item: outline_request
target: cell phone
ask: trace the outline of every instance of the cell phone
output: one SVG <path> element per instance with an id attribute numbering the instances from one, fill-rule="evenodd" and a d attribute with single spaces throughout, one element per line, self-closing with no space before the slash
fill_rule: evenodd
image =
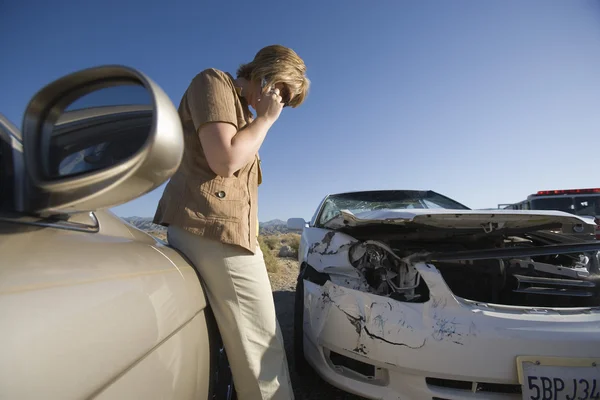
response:
<path id="1" fill-rule="evenodd" d="M 261 89 L 264 94 L 265 90 L 265 89 L 267 85 L 267 79 L 263 77 L 261 81 Z M 272 90 L 272 87 L 269 89 Z"/>

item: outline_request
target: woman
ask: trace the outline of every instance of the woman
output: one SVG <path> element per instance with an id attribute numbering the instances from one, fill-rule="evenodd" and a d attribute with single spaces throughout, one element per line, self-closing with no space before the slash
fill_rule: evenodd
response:
<path id="1" fill-rule="evenodd" d="M 181 100 L 179 111 L 184 131 L 185 149 L 181 166 L 168 184 L 159 203 L 154 222 L 168 227 L 168 242 L 186 255 L 198 270 L 206 286 L 207 296 L 216 318 L 230 363 L 239 400 L 270 399 L 294 399 L 281 333 L 276 318 L 271 288 L 263 258 L 258 242 L 257 189 L 262 180 L 258 150 L 285 106 L 297 107 L 304 101 L 310 84 L 305 74 L 306 68 L 302 59 L 291 49 L 275 44 L 259 50 L 253 61 L 240 67 L 235 80 L 230 74 L 214 69 L 207 69 L 194 78 Z M 249 105 L 257 112 L 254 119 Z"/>

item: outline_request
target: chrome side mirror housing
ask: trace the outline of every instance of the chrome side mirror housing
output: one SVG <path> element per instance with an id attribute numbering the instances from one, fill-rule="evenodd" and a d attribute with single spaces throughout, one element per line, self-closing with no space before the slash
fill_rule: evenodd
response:
<path id="1" fill-rule="evenodd" d="M 40 215 L 91 211 L 123 204 L 147 193 L 161 185 L 173 175 L 181 163 L 184 145 L 182 127 L 177 110 L 169 98 L 158 85 L 140 71 L 122 66 L 109 65 L 82 70 L 63 77 L 47 85 L 34 96 L 26 108 L 22 127 L 24 163 L 26 174 L 25 194 L 17 207 L 17 211 Z"/>

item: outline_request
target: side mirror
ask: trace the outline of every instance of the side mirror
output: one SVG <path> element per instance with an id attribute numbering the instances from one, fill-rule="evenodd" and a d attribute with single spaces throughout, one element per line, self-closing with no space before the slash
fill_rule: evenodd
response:
<path id="1" fill-rule="evenodd" d="M 22 131 L 25 168 L 28 176 L 25 199 L 20 211 L 41 214 L 90 211 L 101 208 L 109 208 L 132 200 L 158 187 L 173 175 L 181 163 L 184 145 L 181 122 L 176 109 L 169 98 L 157 84 L 137 70 L 121 66 L 102 66 L 76 72 L 50 83 L 33 97 L 25 112 Z"/>
<path id="2" fill-rule="evenodd" d="M 23 174 L 23 150 L 21 133 L 15 125 L 10 122 L 7 118 L 0 114 L 0 188 L 0 207 L 4 210 L 15 210 L 18 204 L 22 204 L 24 191 L 23 188 L 24 183 Z"/>
<path id="3" fill-rule="evenodd" d="M 291 218 L 287 220 L 287 227 L 291 230 L 302 231 L 306 226 L 307 228 L 307 222 L 302 218 Z"/>

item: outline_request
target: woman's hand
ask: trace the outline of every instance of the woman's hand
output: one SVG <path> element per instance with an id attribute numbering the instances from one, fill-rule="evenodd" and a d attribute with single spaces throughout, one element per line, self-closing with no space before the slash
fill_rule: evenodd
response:
<path id="1" fill-rule="evenodd" d="M 256 108 L 257 118 L 242 129 L 236 132 L 236 127 L 230 124 L 221 122 L 214 122 L 206 124 L 200 128 L 199 133 L 200 140 L 205 153 L 208 164 L 215 174 L 225 177 L 230 177 L 255 157 L 269 129 L 278 118 L 284 105 L 278 88 L 274 88 L 268 92 L 262 93 L 258 99 Z"/>
<path id="2" fill-rule="evenodd" d="M 282 98 L 280 95 L 280 91 L 277 87 L 273 89 L 268 91 L 261 94 L 257 101 L 256 111 L 257 113 L 257 118 L 260 117 L 266 118 L 268 120 L 273 124 L 279 117 L 281 112 L 284 105 L 282 102 Z"/>

